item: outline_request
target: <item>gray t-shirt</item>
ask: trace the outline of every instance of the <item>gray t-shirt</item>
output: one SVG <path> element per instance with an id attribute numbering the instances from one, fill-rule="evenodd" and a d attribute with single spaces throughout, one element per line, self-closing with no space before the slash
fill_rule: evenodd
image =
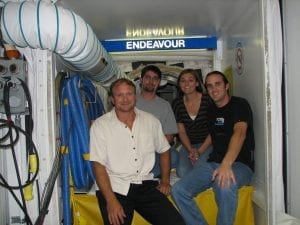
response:
<path id="1" fill-rule="evenodd" d="M 140 109 L 141 110 L 148 112 L 152 114 L 157 118 L 158 118 L 162 125 L 163 130 L 164 134 L 174 134 L 178 133 L 177 125 L 173 110 L 169 102 L 165 100 L 158 96 L 157 96 L 153 99 L 148 101 L 144 99 L 141 95 L 137 95 L 137 100 L 136 107 Z"/>

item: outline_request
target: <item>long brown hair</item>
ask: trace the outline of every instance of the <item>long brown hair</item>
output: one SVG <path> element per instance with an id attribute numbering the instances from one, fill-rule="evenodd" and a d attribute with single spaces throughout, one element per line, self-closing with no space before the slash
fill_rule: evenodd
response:
<path id="1" fill-rule="evenodd" d="M 185 74 L 192 74 L 196 81 L 199 85 L 196 87 L 196 91 L 202 93 L 203 93 L 203 84 L 201 80 L 197 71 L 193 69 L 187 68 L 189 69 L 185 69 L 181 71 L 179 75 L 177 80 L 178 96 L 183 96 L 184 94 L 180 88 L 179 84 L 180 82 L 181 77 Z"/>

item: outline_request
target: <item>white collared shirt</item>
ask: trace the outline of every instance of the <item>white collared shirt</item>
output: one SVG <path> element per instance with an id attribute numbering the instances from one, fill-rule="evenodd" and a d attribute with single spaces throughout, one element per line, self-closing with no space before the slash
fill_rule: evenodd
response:
<path id="1" fill-rule="evenodd" d="M 130 183 L 140 183 L 144 180 L 148 180 L 153 179 L 153 174 L 150 172 L 154 166 L 155 156 L 155 149 L 158 153 L 162 153 L 168 150 L 170 146 L 163 133 L 161 125 L 158 119 L 151 114 L 135 108 L 136 117 L 131 130 L 117 118 L 116 114 L 114 109 L 94 121 L 91 127 L 90 134 L 90 161 L 95 161 L 105 166 L 110 179 L 111 184 L 113 191 L 125 195 L 127 195 L 129 189 Z"/>

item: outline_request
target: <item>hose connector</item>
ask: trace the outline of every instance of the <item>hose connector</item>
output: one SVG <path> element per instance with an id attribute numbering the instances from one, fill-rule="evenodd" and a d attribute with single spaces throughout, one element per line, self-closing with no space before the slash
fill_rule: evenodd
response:
<path id="1" fill-rule="evenodd" d="M 29 157 L 29 171 L 32 173 L 36 173 L 37 169 L 37 159 L 36 154 L 30 154 Z"/>
<path id="2" fill-rule="evenodd" d="M 24 186 L 23 192 L 24 190 L 24 199 L 27 201 L 29 201 L 33 199 L 33 187 L 32 183 L 30 184 L 25 187 Z"/>

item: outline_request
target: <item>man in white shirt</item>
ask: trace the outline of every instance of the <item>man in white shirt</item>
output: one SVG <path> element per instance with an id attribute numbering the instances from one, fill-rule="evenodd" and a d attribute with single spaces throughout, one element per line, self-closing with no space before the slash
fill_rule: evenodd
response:
<path id="1" fill-rule="evenodd" d="M 127 79 L 121 78 L 112 83 L 110 91 L 111 93 L 111 98 L 114 108 L 109 112 L 99 118 L 92 124 L 90 132 L 90 159 L 93 163 L 94 172 L 97 185 L 99 189 L 96 193 L 98 199 L 99 205 L 105 225 L 131 225 L 134 210 L 140 213 L 146 220 L 155 225 L 184 225 L 183 219 L 171 202 L 166 197 L 170 192 L 170 167 L 169 144 L 162 131 L 161 123 L 153 115 L 135 108 L 136 96 L 136 89 L 133 83 Z M 153 167 L 155 159 L 155 151 L 160 154 L 161 168 L 161 178 L 160 183 L 154 179 L 151 171 Z"/>

